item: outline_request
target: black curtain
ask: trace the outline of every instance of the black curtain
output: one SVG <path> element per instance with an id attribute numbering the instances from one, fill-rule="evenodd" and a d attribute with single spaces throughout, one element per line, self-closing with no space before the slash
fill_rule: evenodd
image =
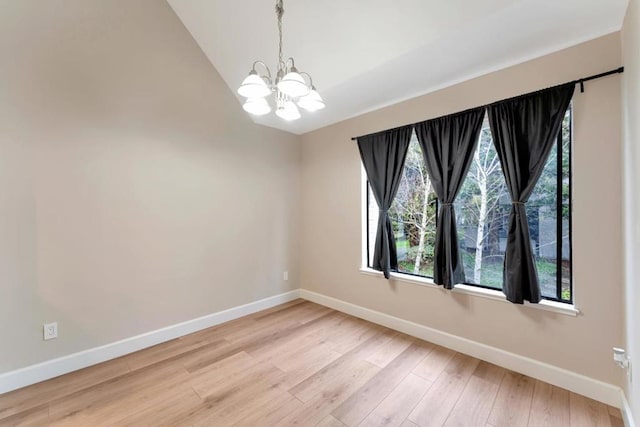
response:
<path id="1" fill-rule="evenodd" d="M 484 106 L 460 113 L 415 124 L 415 130 L 421 146 L 427 170 L 440 204 L 437 224 L 434 260 L 434 282 L 450 290 L 457 283 L 462 283 L 466 280 L 458 243 L 455 213 L 453 203 L 471 164 L 481 129 L 485 111 Z"/>
<path id="2" fill-rule="evenodd" d="M 391 270 L 397 270 L 398 264 L 394 234 L 388 212 L 397 192 L 401 178 L 405 160 L 412 132 L 412 125 L 357 138 L 360 154 L 374 196 L 379 207 L 379 215 L 372 268 L 384 272 L 385 278 L 389 278 Z"/>
<path id="3" fill-rule="evenodd" d="M 575 84 L 570 83 L 500 102 L 489 106 L 489 119 L 493 138 L 512 201 L 503 273 L 503 291 L 510 302 L 522 304 L 524 300 L 536 303 L 542 300 L 531 242 L 525 205 L 539 178 L 559 133 L 565 113 L 573 95 Z"/>

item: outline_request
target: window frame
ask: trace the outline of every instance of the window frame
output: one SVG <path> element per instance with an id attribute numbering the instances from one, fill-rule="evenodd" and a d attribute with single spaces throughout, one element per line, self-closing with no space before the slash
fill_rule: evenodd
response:
<path id="1" fill-rule="evenodd" d="M 570 117 L 569 124 L 568 177 L 568 234 L 569 256 L 569 285 L 570 299 L 566 300 L 561 298 L 562 294 L 562 213 L 563 206 L 562 199 L 562 189 L 563 177 L 562 173 L 563 147 L 563 133 L 561 128 L 556 140 L 557 157 L 556 214 L 556 257 L 558 265 L 556 272 L 556 297 L 542 296 L 542 301 L 537 304 L 531 304 L 525 301 L 525 305 L 529 305 L 574 316 L 580 312 L 575 306 L 573 271 L 573 167 L 572 161 L 574 143 L 573 139 L 574 113 L 573 102 L 569 105 L 568 112 Z M 366 274 L 382 275 L 382 273 L 372 269 L 370 260 L 371 256 L 369 241 L 370 232 L 369 219 L 370 188 L 365 169 L 361 163 L 362 205 L 362 261 L 360 271 Z M 465 282 L 456 284 L 453 290 L 467 294 L 472 294 L 494 299 L 507 301 L 501 289 L 485 285 Z M 402 281 L 438 287 L 433 281 L 433 277 L 395 270 L 391 270 L 391 277 Z M 436 198 L 436 224 L 438 213 L 438 202 Z"/>

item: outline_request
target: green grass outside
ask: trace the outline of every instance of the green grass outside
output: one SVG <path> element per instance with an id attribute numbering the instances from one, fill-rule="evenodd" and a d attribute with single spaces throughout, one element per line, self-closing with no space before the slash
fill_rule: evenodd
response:
<path id="1" fill-rule="evenodd" d="M 502 289 L 503 277 L 503 257 L 492 257 L 490 258 L 485 258 L 483 262 L 481 276 L 481 285 L 497 289 Z M 556 264 L 539 258 L 536 263 L 538 272 L 538 276 L 543 296 L 551 297 L 555 297 L 556 293 Z M 405 273 L 414 274 L 414 257 L 408 241 L 402 240 L 396 243 L 399 251 L 405 252 L 407 256 L 403 259 L 399 259 L 399 271 Z M 463 252 L 463 262 L 467 283 L 472 283 L 473 278 L 474 254 Z M 427 259 L 421 266 L 418 274 L 427 277 L 433 277 L 433 263 L 432 259 Z M 568 284 L 563 284 L 562 297 L 565 301 L 570 299 L 570 290 Z"/>

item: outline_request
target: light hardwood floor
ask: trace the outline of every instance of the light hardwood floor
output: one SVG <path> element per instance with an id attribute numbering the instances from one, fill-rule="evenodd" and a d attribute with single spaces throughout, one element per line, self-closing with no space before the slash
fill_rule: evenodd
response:
<path id="1" fill-rule="evenodd" d="M 620 412 L 616 409 L 573 393 L 479 360 L 303 300 L 292 302 L 98 365 L 0 396 L 0 426 L 15 425 L 96 426 L 116 425 L 137 426 L 261 426 L 265 425 L 334 426 L 478 426 L 482 427 L 553 426 L 623 426 Z"/>

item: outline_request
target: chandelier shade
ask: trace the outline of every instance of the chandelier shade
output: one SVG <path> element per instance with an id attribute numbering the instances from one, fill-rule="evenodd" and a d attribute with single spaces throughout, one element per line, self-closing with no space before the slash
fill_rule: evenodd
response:
<path id="1" fill-rule="evenodd" d="M 296 104 L 307 111 L 312 112 L 324 108 L 325 104 L 313 85 L 311 77 L 308 73 L 298 71 L 295 66 L 293 58 L 289 57 L 285 62 L 283 58 L 282 47 L 282 17 L 284 13 L 283 0 L 276 0 L 276 10 L 279 37 L 277 71 L 274 79 L 268 66 L 263 61 L 255 61 L 250 73 L 242 82 L 237 90 L 238 94 L 248 99 L 243 103 L 243 109 L 252 115 L 264 115 L 269 113 L 272 109 L 266 98 L 274 92 L 276 103 L 276 116 L 288 121 L 300 119 L 301 115 Z M 259 74 L 256 68 L 259 64 L 267 74 Z"/>
<path id="2" fill-rule="evenodd" d="M 311 89 L 307 85 L 303 77 L 294 69 L 288 73 L 278 82 L 277 87 L 281 92 L 290 97 L 295 98 L 303 96 L 309 93 Z"/>
<path id="3" fill-rule="evenodd" d="M 318 92 L 312 87 L 311 91 L 306 95 L 300 98 L 297 102 L 298 106 L 310 112 L 316 111 L 324 108 L 325 106 L 324 102 Z"/>
<path id="4" fill-rule="evenodd" d="M 247 112 L 251 114 L 259 116 L 267 114 L 271 112 L 271 107 L 264 97 L 256 97 L 254 98 L 248 98 L 243 105 L 243 109 Z"/>
<path id="5" fill-rule="evenodd" d="M 298 120 L 301 116 L 301 115 L 298 109 L 294 103 L 290 100 L 285 100 L 276 110 L 276 115 L 281 118 L 287 121 Z"/>
<path id="6" fill-rule="evenodd" d="M 252 70 L 250 74 L 245 78 L 240 86 L 237 91 L 241 96 L 249 98 L 254 98 L 265 97 L 269 95 L 272 91 L 264 80 L 256 72 Z"/>

